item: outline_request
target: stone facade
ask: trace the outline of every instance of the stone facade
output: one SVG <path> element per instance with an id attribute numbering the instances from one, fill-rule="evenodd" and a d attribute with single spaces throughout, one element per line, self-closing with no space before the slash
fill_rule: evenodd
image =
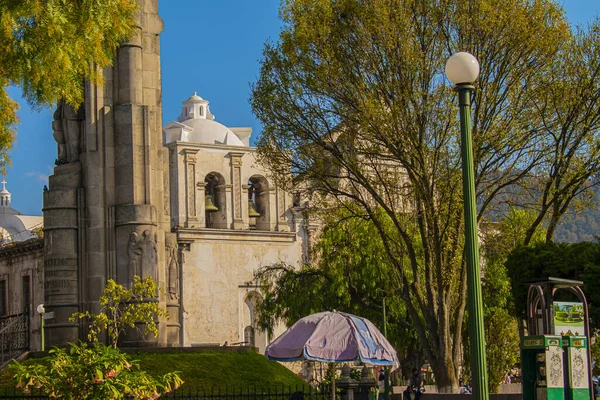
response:
<path id="1" fill-rule="evenodd" d="M 170 167 L 171 221 L 178 240 L 182 268 L 178 294 L 182 299 L 182 345 L 249 343 L 263 351 L 268 341 L 267 335 L 254 329 L 254 307 L 260 295 L 258 288 L 252 284 L 254 270 L 262 266 L 282 261 L 297 266 L 307 253 L 306 228 L 299 214 L 293 213 L 292 197 L 276 185 L 268 172 L 261 168 L 256 159 L 256 148 L 249 146 L 251 128 L 228 128 L 216 122 L 208 107 L 208 102 L 195 94 L 183 102 L 182 113 L 178 120 L 167 124 L 164 129 L 165 143 L 169 150 Z"/>
<path id="2" fill-rule="evenodd" d="M 44 302 L 43 245 L 43 239 L 32 238 L 28 240 L 4 245 L 0 250 L 0 320 L 5 316 L 18 314 L 27 311 L 29 315 L 30 332 L 29 337 L 29 346 L 31 350 L 40 350 L 40 316 L 36 311 L 36 306 Z"/>

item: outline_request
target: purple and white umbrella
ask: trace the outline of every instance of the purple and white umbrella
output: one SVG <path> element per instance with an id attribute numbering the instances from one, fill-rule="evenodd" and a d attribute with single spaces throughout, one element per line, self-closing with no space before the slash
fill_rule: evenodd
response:
<path id="1" fill-rule="evenodd" d="M 277 338 L 267 347 L 266 352 L 269 359 L 280 361 L 294 361 L 302 359 L 325 362 L 344 362 L 360 360 L 364 363 L 376 365 L 393 365 L 398 361 L 396 352 L 387 340 L 375 326 L 369 320 L 350 314 L 334 311 L 313 314 L 299 320 L 285 332 Z"/>

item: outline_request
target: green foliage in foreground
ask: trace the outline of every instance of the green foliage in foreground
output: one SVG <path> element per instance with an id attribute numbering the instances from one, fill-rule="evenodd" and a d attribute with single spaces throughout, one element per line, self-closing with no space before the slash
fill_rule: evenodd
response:
<path id="1" fill-rule="evenodd" d="M 130 360 L 128 356 L 117 349 L 96 343 L 92 346 L 83 343 L 76 345 L 72 345 L 69 349 L 61 348 L 55 348 L 49 351 L 49 355 L 43 363 L 22 364 L 16 361 L 9 367 L 18 383 L 16 387 L 25 393 L 29 393 L 34 389 L 39 389 L 51 398 L 60 398 L 74 400 L 93 398 L 98 399 L 126 399 L 132 397 L 139 399 L 157 399 L 161 394 L 170 392 L 178 388 L 183 382 L 175 372 L 168 372 L 164 375 L 155 377 L 140 368 L 138 362 Z"/>
<path id="2" fill-rule="evenodd" d="M 150 276 L 142 280 L 139 276 L 135 276 L 131 288 L 127 289 L 110 278 L 99 300 L 102 309 L 97 313 L 91 313 L 87 311 L 83 313 L 74 313 L 69 321 L 80 319 L 90 320 L 88 340 L 92 342 L 98 341 L 98 336 L 101 332 L 106 331 L 113 348 L 117 348 L 119 336 L 128 328 L 139 328 L 136 324 L 137 320 L 146 322 L 142 331 L 145 336 L 150 333 L 157 337 L 159 333 L 154 317 L 168 317 L 167 311 L 163 309 L 158 301 L 153 301 L 157 294 L 157 284 Z"/>
<path id="3" fill-rule="evenodd" d="M 142 369 L 124 353 L 117 349 L 118 338 L 127 326 L 134 327 L 136 321 L 144 321 L 146 330 L 158 336 L 158 330 L 154 321 L 154 316 L 166 316 L 166 312 L 160 308 L 159 303 L 146 300 L 156 295 L 156 284 L 152 278 L 141 280 L 139 276 L 135 276 L 131 288 L 127 289 L 110 279 L 100 297 L 101 310 L 98 314 L 84 313 L 75 313 L 71 319 L 80 318 L 87 318 L 91 320 L 89 340 L 95 343 L 91 346 L 85 343 L 73 344 L 68 348 L 53 348 L 42 362 L 25 365 L 15 361 L 10 367 L 17 382 L 17 388 L 28 394 L 35 388 L 52 397 L 76 400 L 92 398 L 97 399 L 122 399 L 132 397 L 136 399 L 155 399 L 178 388 L 183 382 L 176 372 L 165 371 L 164 375 L 155 377 Z M 106 329 L 112 345 L 108 346 L 98 343 L 98 334 Z"/>
<path id="4" fill-rule="evenodd" d="M 182 386 L 183 390 L 202 388 L 208 389 L 220 387 L 223 392 L 226 386 L 240 388 L 256 387 L 258 389 L 263 387 L 300 386 L 306 383 L 281 364 L 267 359 L 263 356 L 254 352 L 211 352 L 191 353 L 174 350 L 167 353 L 159 353 L 143 352 L 128 354 L 127 358 L 133 363 L 139 363 L 139 368 L 144 371 L 150 376 L 160 376 L 176 370 L 179 377 L 185 382 Z M 0 375 L 0 389 L 15 387 L 14 374 L 6 368 Z M 49 357 L 41 359 L 29 359 L 22 364 L 26 365 L 38 365 L 48 369 Z"/>

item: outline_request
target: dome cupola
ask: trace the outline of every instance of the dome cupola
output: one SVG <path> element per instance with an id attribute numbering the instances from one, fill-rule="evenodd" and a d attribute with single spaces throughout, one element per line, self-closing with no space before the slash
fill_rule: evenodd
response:
<path id="1" fill-rule="evenodd" d="M 6 188 L 6 183 L 7 183 L 4 179 L 1 183 L 3 186 L 1 191 L 0 189 L 0 207 L 7 208 L 9 208 L 11 203 L 11 194 Z"/>
<path id="2" fill-rule="evenodd" d="M 211 121 L 215 119 L 214 115 L 211 114 L 209 108 L 209 102 L 203 99 L 194 92 L 194 94 L 181 104 L 183 104 L 182 113 L 178 118 L 178 122 L 183 122 L 192 119 L 206 119 Z"/>

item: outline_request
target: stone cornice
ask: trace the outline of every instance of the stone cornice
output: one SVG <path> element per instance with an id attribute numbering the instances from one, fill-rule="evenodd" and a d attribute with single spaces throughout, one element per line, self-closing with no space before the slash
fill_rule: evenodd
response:
<path id="1" fill-rule="evenodd" d="M 44 249 L 44 242 L 43 238 L 33 238 L 28 240 L 20 242 L 14 242 L 6 245 L 0 248 L 0 258 L 14 256 L 28 253 Z"/>
<path id="2" fill-rule="evenodd" d="M 194 240 L 192 241 L 202 240 L 229 241 L 256 242 L 294 243 L 296 240 L 296 234 L 292 232 L 264 231 L 256 230 L 211 229 L 210 228 L 177 228 L 178 240 L 185 241 Z"/>
<path id="3" fill-rule="evenodd" d="M 250 146 L 247 147 L 243 146 L 235 146 L 219 144 L 215 144 L 199 143 L 179 141 L 174 141 L 167 144 L 166 145 L 169 149 L 176 148 L 183 150 L 202 149 L 214 149 L 218 150 L 240 152 L 245 153 L 249 153 L 256 152 L 257 148 Z"/>

